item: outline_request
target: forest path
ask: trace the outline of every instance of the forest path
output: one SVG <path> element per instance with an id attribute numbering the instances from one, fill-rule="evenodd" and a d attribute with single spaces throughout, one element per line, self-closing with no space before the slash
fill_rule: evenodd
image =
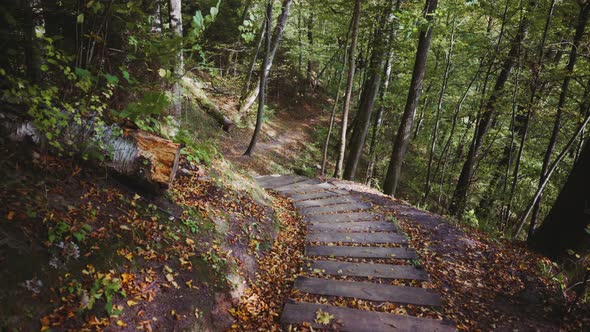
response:
<path id="1" fill-rule="evenodd" d="M 296 208 L 307 223 L 305 261 L 302 274 L 297 277 L 291 295 L 298 299 L 287 299 L 281 318 L 281 323 L 299 325 L 307 323 L 314 328 L 332 328 L 343 331 L 390 331 L 394 329 L 418 331 L 455 331 L 454 323 L 446 320 L 418 317 L 423 315 L 437 318 L 441 315 L 428 315 L 429 310 L 440 312 L 441 303 L 440 296 L 430 289 L 424 287 L 429 278 L 427 272 L 416 266 L 418 257 L 415 251 L 407 247 L 407 238 L 401 233 L 393 220 L 388 220 L 380 207 L 362 199 L 358 192 L 345 190 L 335 184 L 299 176 L 260 176 L 255 179 L 264 188 L 274 190 L 292 199 Z M 365 301 L 381 303 L 376 307 L 390 308 L 389 303 L 403 309 L 400 313 L 410 313 L 406 315 L 394 314 L 377 310 L 363 310 L 352 304 Z M 329 305 L 304 301 L 316 297 L 327 298 Z M 354 301 L 345 306 L 329 302 L 342 298 Z"/>
<path id="2" fill-rule="evenodd" d="M 329 118 L 329 114 L 322 111 L 322 102 L 307 102 L 301 101 L 291 105 L 279 108 L 275 115 L 264 122 L 258 142 L 254 151 L 254 157 L 243 156 L 252 136 L 252 128 L 236 128 L 221 143 L 224 156 L 233 162 L 241 165 L 246 169 L 252 170 L 259 174 L 292 173 L 292 168 L 300 164 L 301 158 L 309 151 L 310 143 L 316 141 L 313 137 L 314 131 L 321 126 L 325 126 Z"/>

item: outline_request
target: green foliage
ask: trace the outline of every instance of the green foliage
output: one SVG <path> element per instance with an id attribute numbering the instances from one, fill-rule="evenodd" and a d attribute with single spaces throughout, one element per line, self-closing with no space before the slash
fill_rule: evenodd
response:
<path id="1" fill-rule="evenodd" d="M 121 282 L 119 278 L 114 277 L 112 273 L 104 273 L 96 272 L 93 266 L 89 265 L 86 269 L 82 270 L 82 275 L 83 275 L 90 279 L 90 287 L 86 288 L 83 284 L 76 279 L 72 279 L 67 286 L 67 291 L 71 294 L 78 296 L 82 298 L 82 302 L 80 307 L 80 311 L 93 309 L 98 300 L 104 300 L 104 309 L 108 315 L 117 315 L 121 313 L 120 309 L 115 309 L 113 305 L 113 296 L 120 295 L 124 297 L 128 296 L 123 289 L 122 291 Z"/>
<path id="2" fill-rule="evenodd" d="M 469 226 L 476 228 L 480 227 L 479 226 L 479 222 L 477 217 L 475 213 L 475 210 L 471 209 L 472 210 L 465 211 L 462 218 L 462 221 Z"/>

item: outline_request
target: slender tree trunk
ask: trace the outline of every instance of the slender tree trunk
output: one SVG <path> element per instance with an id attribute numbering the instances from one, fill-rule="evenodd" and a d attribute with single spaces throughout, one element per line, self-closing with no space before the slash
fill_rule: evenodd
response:
<path id="1" fill-rule="evenodd" d="M 432 22 L 434 18 L 434 14 L 439 0 L 427 0 L 425 5 L 424 14 L 425 18 L 429 23 L 428 27 L 420 33 L 412 78 L 406 104 L 399 128 L 396 136 L 389 166 L 384 185 L 384 193 L 394 196 L 398 185 L 403 161 L 408 147 L 412 130 L 413 122 L 421 91 L 426 68 L 427 58 L 432 36 Z"/>
<path id="2" fill-rule="evenodd" d="M 562 83 L 561 92 L 559 97 L 555 119 L 549 143 L 544 156 L 539 183 L 539 188 L 543 182 L 544 182 L 552 155 L 557 143 L 563 112 L 563 108 L 566 102 L 570 80 L 577 60 L 578 48 L 582 39 L 587 23 L 590 10 L 590 2 L 586 2 L 582 6 L 579 13 L 577 25 L 569 57 L 568 63 L 565 69 L 565 77 Z M 530 221 L 528 234 L 532 236 L 540 211 L 542 196 L 539 196 L 533 209 L 533 213 Z"/>
<path id="3" fill-rule="evenodd" d="M 473 85 L 481 74 L 483 67 L 485 56 L 480 61 L 478 69 L 465 90 L 460 99 L 455 107 L 455 111 L 453 115 L 451 126 L 447 139 L 444 145 L 442 150 L 440 159 L 434 172 L 434 174 L 438 175 L 440 180 L 440 185 L 441 189 L 437 200 L 440 204 L 443 191 L 442 187 L 445 181 L 445 176 L 444 176 L 448 159 L 449 152 L 453 137 L 454 137 L 457 124 L 459 116 L 462 106 L 468 95 Z"/>
<path id="4" fill-rule="evenodd" d="M 151 32 L 153 33 L 160 34 L 162 31 L 162 23 L 161 8 L 161 4 L 159 0 L 153 2 L 153 19 L 151 28 Z"/>
<path id="5" fill-rule="evenodd" d="M 246 82 L 243 89 L 242 89 L 240 101 L 247 97 L 247 93 L 250 89 L 251 82 L 254 69 L 257 59 L 259 55 L 260 49 L 266 33 L 266 25 L 264 21 L 261 25 L 260 32 L 258 37 L 258 41 L 256 49 L 249 66 L 249 70 L 248 70 Z"/>
<path id="6" fill-rule="evenodd" d="M 272 36 L 272 43 L 266 66 L 264 67 L 265 75 L 268 76 L 273 63 L 274 57 L 278 48 L 281 39 L 286 25 L 290 7 L 293 0 L 283 0 L 282 11 L 277 20 L 277 23 L 274 29 Z M 246 113 L 255 101 L 260 91 L 260 85 L 258 85 L 249 93 L 248 93 L 246 98 L 244 98 L 240 106 L 239 112 L 242 114 Z"/>
<path id="7" fill-rule="evenodd" d="M 456 24 L 456 18 L 453 18 L 452 28 L 449 43 L 449 48 L 447 51 L 445 62 L 445 70 L 443 76 L 443 80 L 438 100 L 437 108 L 430 147 L 426 179 L 424 191 L 424 195 L 422 201 L 422 205 L 426 204 L 431 188 L 431 182 L 432 168 L 438 135 L 440 116 L 443 108 L 444 94 L 445 96 L 452 60 L 453 48 L 454 48 Z"/>
<path id="8" fill-rule="evenodd" d="M 391 75 L 393 59 L 394 52 L 391 49 L 385 67 L 383 87 L 380 91 L 380 104 L 377 112 L 375 118 L 369 152 L 369 161 L 368 165 L 365 179 L 365 183 L 370 187 L 371 183 L 375 170 L 376 165 L 376 161 L 377 139 L 380 134 L 381 129 L 383 120 L 384 102 L 384 98 L 389 86 Z"/>
<path id="9" fill-rule="evenodd" d="M 361 0 L 356 0 L 355 2 L 352 22 L 352 29 L 351 44 L 348 57 L 349 59 L 346 88 L 345 93 L 345 98 L 343 108 L 341 126 L 341 133 L 339 145 L 339 155 L 335 171 L 335 176 L 341 179 L 346 146 L 346 139 L 348 124 L 348 120 L 351 101 L 355 70 L 355 56 L 358 38 L 360 14 Z"/>
<path id="10" fill-rule="evenodd" d="M 252 154 L 257 142 L 258 136 L 261 130 L 266 96 L 267 73 L 266 69 L 271 53 L 271 38 L 272 8 L 272 0 L 268 0 L 265 19 L 266 31 L 267 31 L 265 41 L 265 52 L 261 67 L 260 80 L 260 92 L 259 97 L 257 119 L 255 129 L 250 143 L 244 155 L 249 156 Z"/>
<path id="11" fill-rule="evenodd" d="M 27 76 L 31 83 L 36 84 L 41 83 L 41 66 L 43 61 L 40 40 L 36 35 L 36 27 L 40 26 L 44 28 L 44 21 L 42 15 L 42 7 L 38 0 L 23 0 L 22 5 L 24 13 L 24 33 L 25 41 L 24 45 L 25 55 L 25 63 L 27 71 Z"/>
<path id="12" fill-rule="evenodd" d="M 467 194 L 473 174 L 474 167 L 476 163 L 480 149 L 486 136 L 492 125 L 493 119 L 496 113 L 496 104 L 503 94 L 505 85 L 508 80 L 511 71 L 520 52 L 521 45 L 528 33 L 530 22 L 528 18 L 523 18 L 519 27 L 518 32 L 513 41 L 508 55 L 505 59 L 493 90 L 485 105 L 483 114 L 476 127 L 476 131 L 454 192 L 449 212 L 454 215 L 460 218 L 462 215 L 466 205 Z"/>
<path id="13" fill-rule="evenodd" d="M 347 46 L 348 40 L 348 35 L 350 31 L 348 31 L 346 37 L 343 53 L 342 60 L 342 67 L 340 71 L 338 80 L 336 96 L 334 104 L 332 108 L 331 113 L 329 127 L 324 144 L 323 149 L 322 159 L 321 166 L 321 175 L 324 176 L 326 175 L 327 160 L 330 141 L 332 133 L 336 115 L 336 111 L 338 107 L 344 73 L 348 60 Z"/>
<path id="14" fill-rule="evenodd" d="M 416 139 L 421 131 L 423 122 L 425 117 L 426 111 L 430 105 L 430 99 L 431 95 L 430 93 L 433 86 L 433 80 L 431 80 L 427 86 L 424 93 L 424 100 L 420 111 L 417 119 L 415 129 L 413 135 L 413 139 Z M 436 60 L 435 63 L 435 67 L 433 71 L 435 73 L 437 72 L 438 64 L 438 60 Z"/>
<path id="15" fill-rule="evenodd" d="M 313 11 L 311 11 L 307 26 L 307 34 L 309 49 L 311 51 L 308 59 L 307 68 L 307 83 L 311 90 L 313 90 L 314 85 L 313 72 L 313 58 L 311 55 L 313 52 L 313 36 L 314 16 Z"/>
<path id="16" fill-rule="evenodd" d="M 298 10 L 297 33 L 298 37 L 298 73 L 302 75 L 303 50 L 302 35 L 302 3 L 300 0 L 298 8 Z"/>
<path id="17" fill-rule="evenodd" d="M 182 25 L 182 21 L 181 0 L 170 0 L 169 4 L 170 6 L 170 28 L 178 38 L 182 38 L 183 34 Z M 171 109 L 171 113 L 175 118 L 179 118 L 181 116 L 182 108 L 182 96 L 180 84 L 176 82 L 173 87 L 172 92 L 173 96 L 173 100 Z M 182 42 L 178 51 L 174 70 L 174 74 L 178 80 L 184 73 L 184 62 L 182 48 Z"/>

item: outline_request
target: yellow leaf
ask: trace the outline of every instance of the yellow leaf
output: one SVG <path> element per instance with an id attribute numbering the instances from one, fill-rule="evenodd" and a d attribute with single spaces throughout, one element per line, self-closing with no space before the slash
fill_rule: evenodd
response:
<path id="1" fill-rule="evenodd" d="M 127 326 L 127 324 L 121 320 L 117 320 L 116 323 L 118 326 L 125 327 Z"/>
<path id="2" fill-rule="evenodd" d="M 136 301 L 132 300 L 127 300 L 127 305 L 130 307 L 138 304 Z"/>
<path id="3" fill-rule="evenodd" d="M 320 309 L 319 308 L 316 312 L 316 315 L 315 322 L 319 324 L 328 325 L 334 318 L 334 316 L 328 313 L 323 311 Z"/>

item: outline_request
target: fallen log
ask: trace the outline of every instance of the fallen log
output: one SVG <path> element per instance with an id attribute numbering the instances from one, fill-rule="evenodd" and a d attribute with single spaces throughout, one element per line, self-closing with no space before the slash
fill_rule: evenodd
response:
<path id="1" fill-rule="evenodd" d="M 123 137 L 114 140 L 109 144 L 113 149 L 112 159 L 106 164 L 118 173 L 127 177 L 141 185 L 147 185 L 157 190 L 165 190 L 170 186 L 175 177 L 178 167 L 180 152 L 180 145 L 169 140 L 141 130 L 125 130 Z"/>
<path id="2" fill-rule="evenodd" d="M 181 83 L 183 86 L 203 109 L 206 113 L 213 117 L 222 127 L 224 131 L 229 132 L 235 127 L 235 123 L 220 110 L 218 106 L 209 99 L 206 94 L 196 81 L 188 77 L 182 77 Z"/>
<path id="3" fill-rule="evenodd" d="M 180 145 L 169 140 L 145 131 L 133 129 L 124 129 L 122 135 L 113 134 L 121 130 L 115 126 L 103 128 L 104 134 L 97 139 L 92 121 L 90 120 L 81 125 L 73 123 L 69 124 L 57 139 L 67 151 L 77 155 L 92 154 L 101 154 L 105 162 L 101 162 L 97 159 L 91 162 L 104 166 L 122 176 L 143 189 L 158 193 L 169 188 L 177 172 L 180 154 Z M 46 136 L 36 127 L 32 121 L 25 121 L 12 114 L 0 113 L 0 119 L 4 131 L 3 135 L 16 142 L 29 142 L 39 146 L 47 146 Z"/>

